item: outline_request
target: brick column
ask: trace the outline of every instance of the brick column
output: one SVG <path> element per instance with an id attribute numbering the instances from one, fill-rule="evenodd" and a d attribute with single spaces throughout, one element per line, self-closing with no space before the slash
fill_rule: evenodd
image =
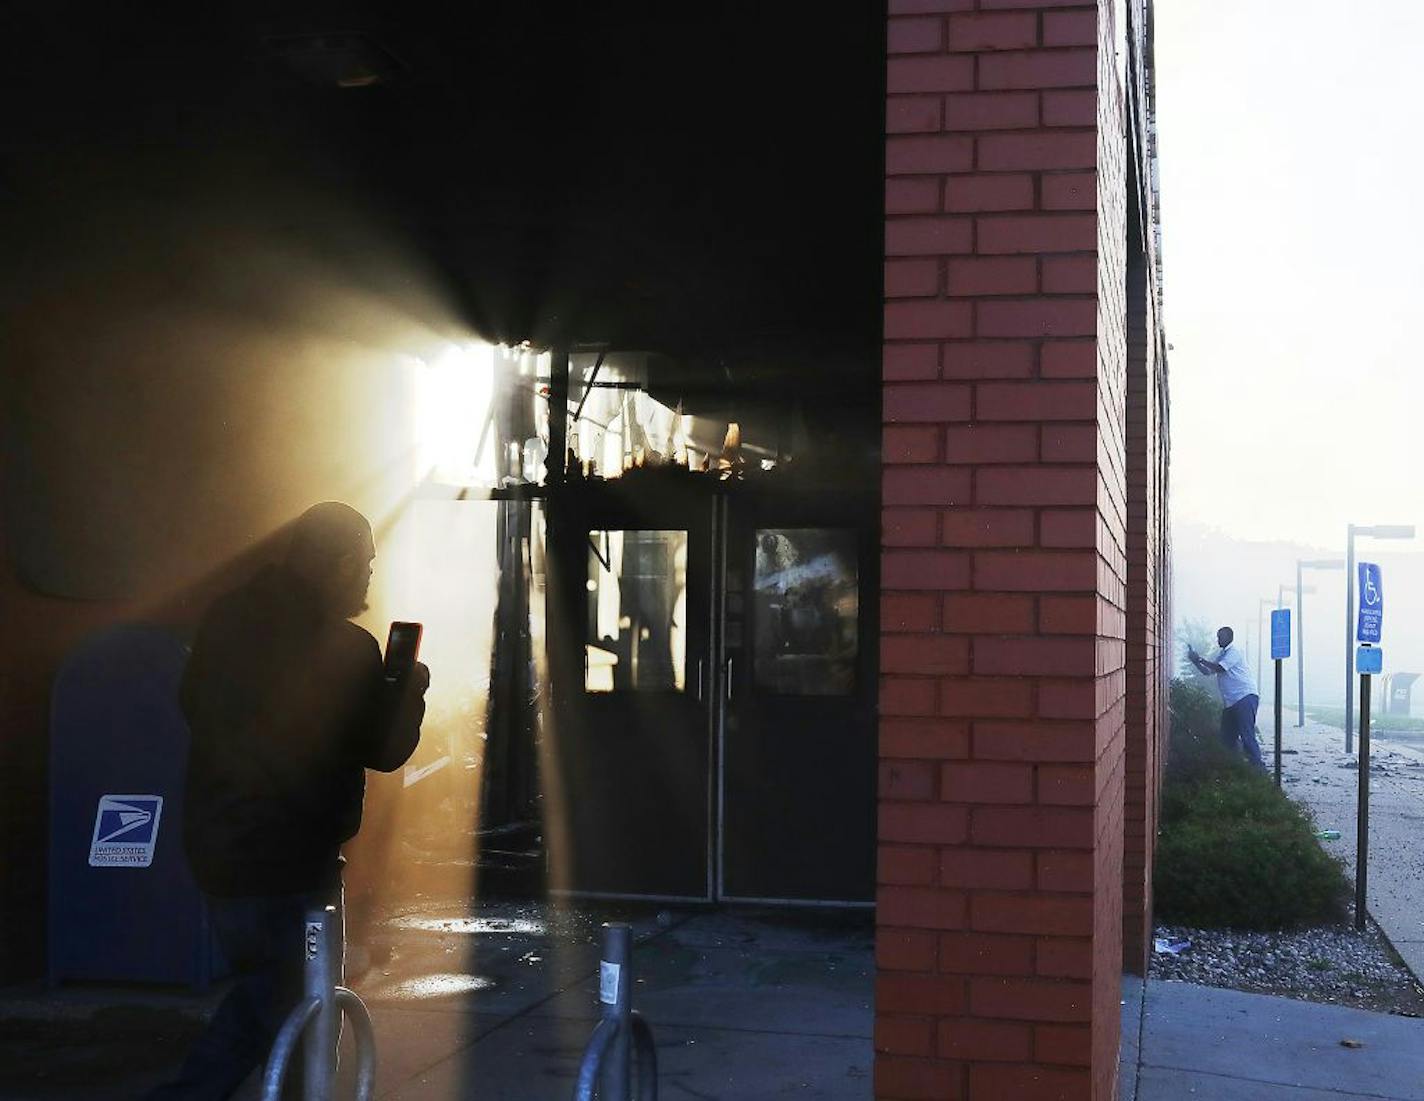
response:
<path id="1" fill-rule="evenodd" d="M 881 693 L 876 1097 L 884 1099 L 1110 1099 L 1115 1090 L 1121 953 L 1127 521 L 1126 461 L 1125 142 L 1111 3 L 1005 0 L 892 0 L 888 37 Z"/>
<path id="2" fill-rule="evenodd" d="M 1160 552 L 1157 519 L 1161 509 L 1158 463 L 1157 387 L 1153 316 L 1146 252 L 1141 235 L 1130 231 L 1127 289 L 1128 344 L 1127 429 L 1128 469 L 1128 568 L 1126 777 L 1124 857 L 1124 968 L 1133 974 L 1145 975 L 1152 914 L 1151 872 L 1157 824 L 1159 713 L 1160 579 L 1157 561 Z"/>
<path id="3" fill-rule="evenodd" d="M 1171 635 L 1167 593 L 1167 475 L 1168 411 L 1166 399 L 1166 369 L 1157 275 L 1155 195 L 1150 187 L 1152 143 L 1150 78 L 1145 70 L 1132 74 L 1128 84 L 1128 117 L 1133 140 L 1128 165 L 1127 265 L 1126 269 L 1127 367 L 1128 574 L 1126 772 L 1124 859 L 1124 968 L 1133 973 L 1146 974 L 1152 926 L 1152 870 L 1158 823 L 1158 800 L 1167 726 L 1165 713 L 1171 661 Z M 1145 27 L 1135 24 L 1129 32 L 1145 60 L 1152 49 Z"/>

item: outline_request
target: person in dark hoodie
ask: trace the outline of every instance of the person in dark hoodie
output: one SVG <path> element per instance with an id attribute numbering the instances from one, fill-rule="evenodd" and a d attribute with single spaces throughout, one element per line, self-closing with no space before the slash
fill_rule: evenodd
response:
<path id="1" fill-rule="evenodd" d="M 265 567 L 249 582 L 217 600 L 200 623 L 179 694 L 191 733 L 184 822 L 185 848 L 195 879 L 207 898 L 211 922 L 236 980 L 174 1081 L 149 1094 L 151 1098 L 217 1099 L 229 1097 L 266 1057 L 281 1023 L 302 992 L 303 913 L 312 905 L 341 904 L 342 843 L 354 837 L 361 825 L 367 767 L 388 773 L 400 768 L 417 747 L 430 670 L 419 662 L 399 683 L 387 681 L 377 640 L 348 619 L 364 610 L 376 552 L 370 525 L 360 513 L 341 503 L 316 504 L 297 520 L 282 564 Z"/>

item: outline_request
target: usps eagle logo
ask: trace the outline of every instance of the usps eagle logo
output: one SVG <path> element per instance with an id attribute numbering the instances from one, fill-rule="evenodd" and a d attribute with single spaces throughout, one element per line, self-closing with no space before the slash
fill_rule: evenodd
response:
<path id="1" fill-rule="evenodd" d="M 163 798 L 156 795 L 104 795 L 99 798 L 88 864 L 94 867 L 148 867 L 152 863 L 161 817 Z"/>

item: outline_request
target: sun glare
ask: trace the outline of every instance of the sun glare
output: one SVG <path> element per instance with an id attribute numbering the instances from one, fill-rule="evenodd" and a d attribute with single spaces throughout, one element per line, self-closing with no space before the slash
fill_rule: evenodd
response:
<path id="1" fill-rule="evenodd" d="M 431 361 L 418 361 L 417 374 L 416 480 L 457 485 L 493 485 L 496 467 L 491 433 L 484 429 L 491 415 L 494 394 L 495 348 L 483 342 L 474 341 L 450 345 Z"/>

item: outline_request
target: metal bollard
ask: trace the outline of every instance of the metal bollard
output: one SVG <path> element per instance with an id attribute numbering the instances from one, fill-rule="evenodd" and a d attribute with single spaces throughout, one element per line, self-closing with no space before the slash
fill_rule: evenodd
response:
<path id="1" fill-rule="evenodd" d="M 373 1029 L 367 1008 L 356 993 L 338 985 L 339 963 L 332 949 L 332 937 L 338 916 L 334 906 L 308 911 L 304 929 L 304 996 L 285 1021 L 276 1038 L 263 1075 L 262 1101 L 279 1101 L 294 1050 L 306 1031 L 307 1035 L 303 1053 L 303 1096 L 306 1101 L 331 1101 L 334 1090 L 340 1022 L 343 1013 L 352 1024 L 357 1057 L 356 1101 L 369 1101 L 374 1092 L 376 1061 Z"/>
<path id="2" fill-rule="evenodd" d="M 332 951 L 331 936 L 337 916 L 335 908 L 329 905 L 319 913 L 309 913 L 305 923 L 304 946 L 304 996 L 309 1001 L 315 1001 L 319 1008 L 310 1021 L 303 1047 L 304 1091 L 309 1099 L 331 1098 L 335 1073 L 340 1016 L 334 993 L 339 981 L 339 966 Z"/>
<path id="3" fill-rule="evenodd" d="M 603 945 L 600 962 L 599 995 L 605 1017 L 617 1022 L 602 1074 L 601 1096 L 612 1101 L 623 1101 L 630 1096 L 631 1063 L 630 992 L 630 966 L 632 935 L 631 927 L 625 923 L 606 923 L 603 927 Z"/>
<path id="4" fill-rule="evenodd" d="M 637 1101 L 657 1101 L 657 1074 L 656 1051 L 651 1029 L 640 1015 L 631 1009 L 631 927 L 624 923 L 604 923 L 600 968 L 600 998 L 602 1017 L 595 1028 L 580 1064 L 573 1101 L 592 1101 L 596 1095 L 601 1101 L 635 1101 L 631 1087 L 635 1055 L 637 1068 Z"/>

